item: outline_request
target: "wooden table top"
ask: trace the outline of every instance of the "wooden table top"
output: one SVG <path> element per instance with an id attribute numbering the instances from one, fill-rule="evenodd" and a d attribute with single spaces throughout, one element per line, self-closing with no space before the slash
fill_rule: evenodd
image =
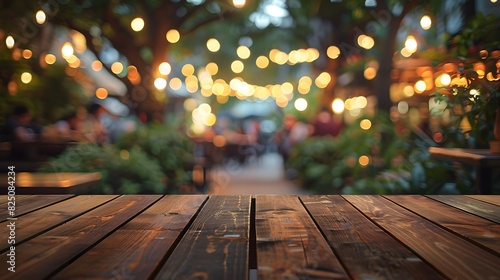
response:
<path id="1" fill-rule="evenodd" d="M 90 185 L 98 183 L 101 179 L 101 176 L 99 172 L 80 173 L 76 172 L 43 173 L 22 172 L 17 172 L 15 175 L 15 181 L 16 193 L 23 194 L 45 194 L 43 193 L 59 194 L 74 193 L 80 189 Z M 9 186 L 8 176 L 8 172 L 0 175 L 0 187 L 5 188 Z"/>
<path id="2" fill-rule="evenodd" d="M 0 196 L 0 227 L 1 279 L 256 279 L 384 279 L 498 279 L 500 272 L 500 196 L 443 196 L 439 195 L 425 196 L 414 195 L 388 196 L 353 195 L 349 196 L 327 195 L 255 195 L 216 196 L 202 195 L 19 195 L 15 197 L 15 216 L 8 212 L 8 196 Z M 8 254 L 12 249 L 8 243 L 8 236 L 15 236 L 15 272 L 7 271 Z M 13 222 L 16 229 L 8 228 Z"/>
<path id="3" fill-rule="evenodd" d="M 429 152 L 432 157 L 438 159 L 452 161 L 456 161 L 462 163 L 475 165 L 485 167 L 500 167 L 500 154 L 494 154 L 488 149 L 468 149 L 452 148 L 430 147 Z"/>

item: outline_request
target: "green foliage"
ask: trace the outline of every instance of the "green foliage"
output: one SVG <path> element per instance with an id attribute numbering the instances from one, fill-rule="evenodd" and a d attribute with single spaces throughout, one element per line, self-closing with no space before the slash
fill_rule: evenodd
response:
<path id="1" fill-rule="evenodd" d="M 91 144 L 80 144 L 67 150 L 56 158 L 51 159 L 47 165 L 41 168 L 41 172 L 99 172 L 103 175 L 101 183 L 92 192 L 100 193 L 177 193 L 182 185 L 191 182 L 191 173 L 193 161 L 193 146 L 189 138 L 172 124 L 153 124 L 149 126 L 141 126 L 136 131 L 126 134 L 115 144 L 103 147 Z"/>
<path id="2" fill-rule="evenodd" d="M 497 34 L 499 26 L 499 16 L 495 14 L 491 14 L 486 16 L 478 12 L 475 17 L 471 19 L 463 29 L 455 36 L 451 40 L 451 56 L 454 57 L 480 58 L 480 52 L 479 51 L 484 49 L 489 51 L 497 49 L 500 43 L 500 38 L 493 34 Z"/>
<path id="3" fill-rule="evenodd" d="M 397 127 L 382 113 L 373 118 L 369 118 L 372 124 L 371 128 L 367 130 L 360 128 L 360 120 L 346 127 L 337 138 L 310 138 L 296 146 L 292 152 L 289 164 L 299 172 L 299 179 L 303 187 L 314 193 L 323 194 L 337 193 L 356 194 L 383 194 L 459 192 L 466 192 L 466 189 L 457 190 L 453 184 L 448 192 L 444 188 L 450 188 L 446 183 L 454 181 L 449 169 L 445 164 L 431 160 L 427 150 L 428 146 L 414 139 L 408 134 L 401 131 L 396 131 Z M 360 165 L 358 161 L 361 156 L 368 156 L 371 162 L 366 166 Z"/>
<path id="4" fill-rule="evenodd" d="M 41 70 L 37 59 L 26 60 L 26 59 L 13 60 L 6 48 L 0 48 L 0 63 L 2 67 L 0 86 L 0 116 L 6 116 L 11 114 L 15 105 L 21 103 L 27 105 L 34 114 L 37 121 L 43 124 L 53 123 L 78 107 L 86 104 L 89 98 L 83 86 L 76 80 L 65 73 L 65 67 L 61 65 L 49 65 Z M 32 76 L 32 81 L 27 84 L 21 82 L 20 77 L 23 72 L 29 72 Z M 17 90 L 14 92 L 9 92 L 8 87 L 9 82 L 16 85 Z M 4 122 L 0 118 L 0 125 Z"/>
<path id="5" fill-rule="evenodd" d="M 456 130 L 462 129 L 469 139 L 465 144 L 457 147 L 488 148 L 490 140 L 494 139 L 493 130 L 496 112 L 500 107 L 500 81 L 496 78 L 498 58 L 500 51 L 498 47 L 500 43 L 498 36 L 493 36 L 500 26 L 500 18 L 496 15 L 486 16 L 479 14 L 466 25 L 462 31 L 451 39 L 450 51 L 451 55 L 441 59 L 440 64 L 452 62 L 458 65 L 458 72 L 453 74 L 452 78 L 459 78 L 463 81 L 458 85 L 453 83 L 449 88 L 445 88 L 434 94 L 438 102 L 446 102 L 446 107 L 452 115 L 452 124 Z M 470 124 L 470 128 L 460 127 L 464 120 Z M 482 75 L 478 75 L 478 69 L 482 70 Z"/>
<path id="6" fill-rule="evenodd" d="M 113 146 L 102 147 L 94 144 L 84 144 L 82 143 L 65 151 L 64 153 L 53 159 L 39 170 L 42 172 L 101 172 L 102 179 L 98 186 L 90 191 L 94 193 L 115 193 L 120 194 L 143 193 L 163 193 L 167 190 L 162 182 L 163 174 L 160 167 L 157 162 L 149 157 L 138 147 L 131 148 L 127 153 L 121 152 Z"/>
<path id="7" fill-rule="evenodd" d="M 135 131 L 125 135 L 115 144 L 117 148 L 127 150 L 138 149 L 145 153 L 150 158 L 158 163 L 161 171 L 167 178 L 169 188 L 171 192 L 182 185 L 191 181 L 191 175 L 190 170 L 194 161 L 193 154 L 193 144 L 186 134 L 173 125 L 163 124 L 153 124 L 149 126 L 144 126 Z"/>

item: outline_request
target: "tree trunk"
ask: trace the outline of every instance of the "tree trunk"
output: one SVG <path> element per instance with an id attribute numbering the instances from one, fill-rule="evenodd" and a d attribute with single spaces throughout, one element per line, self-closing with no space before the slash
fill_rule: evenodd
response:
<path id="1" fill-rule="evenodd" d="M 387 36 L 383 42 L 378 54 L 379 68 L 377 76 L 375 83 L 375 88 L 374 93 L 377 97 L 378 102 L 376 107 L 381 111 L 389 112 L 389 111 L 393 104 L 390 98 L 390 87 L 392 83 L 391 74 L 393 67 L 393 58 L 395 51 L 396 38 L 398 29 L 400 25 L 400 21 L 396 19 L 392 19 L 389 23 L 389 28 Z"/>

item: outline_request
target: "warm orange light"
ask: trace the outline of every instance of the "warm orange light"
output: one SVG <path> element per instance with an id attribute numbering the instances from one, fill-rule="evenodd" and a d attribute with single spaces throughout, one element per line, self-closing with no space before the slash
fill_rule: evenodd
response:
<path id="1" fill-rule="evenodd" d="M 95 93 L 96 97 L 100 99 L 104 99 L 108 97 L 108 91 L 104 88 L 98 88 Z"/>
<path id="2" fill-rule="evenodd" d="M 360 156 L 358 162 L 359 160 L 359 164 L 362 166 L 367 166 L 369 164 L 370 160 L 368 156 L 364 155 L 362 156 Z"/>

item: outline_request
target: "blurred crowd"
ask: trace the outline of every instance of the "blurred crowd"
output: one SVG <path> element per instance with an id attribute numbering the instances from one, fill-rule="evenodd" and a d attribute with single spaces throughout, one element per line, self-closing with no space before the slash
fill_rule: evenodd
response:
<path id="1" fill-rule="evenodd" d="M 60 143 L 79 142 L 84 142 L 105 145 L 111 143 L 117 138 L 116 131 L 116 127 L 105 125 L 107 119 L 116 117 L 100 104 L 92 102 L 86 106 L 71 112 L 55 122 L 47 125 L 42 125 L 35 120 L 32 112 L 28 106 L 21 104 L 15 106 L 11 115 L 6 118 L 4 125 L 0 127 L 0 143 L 9 144 L 9 152 L 7 158 L 12 159 L 29 159 L 32 151 L 28 148 L 42 142 Z M 118 122 L 108 121 L 114 125 Z"/>

